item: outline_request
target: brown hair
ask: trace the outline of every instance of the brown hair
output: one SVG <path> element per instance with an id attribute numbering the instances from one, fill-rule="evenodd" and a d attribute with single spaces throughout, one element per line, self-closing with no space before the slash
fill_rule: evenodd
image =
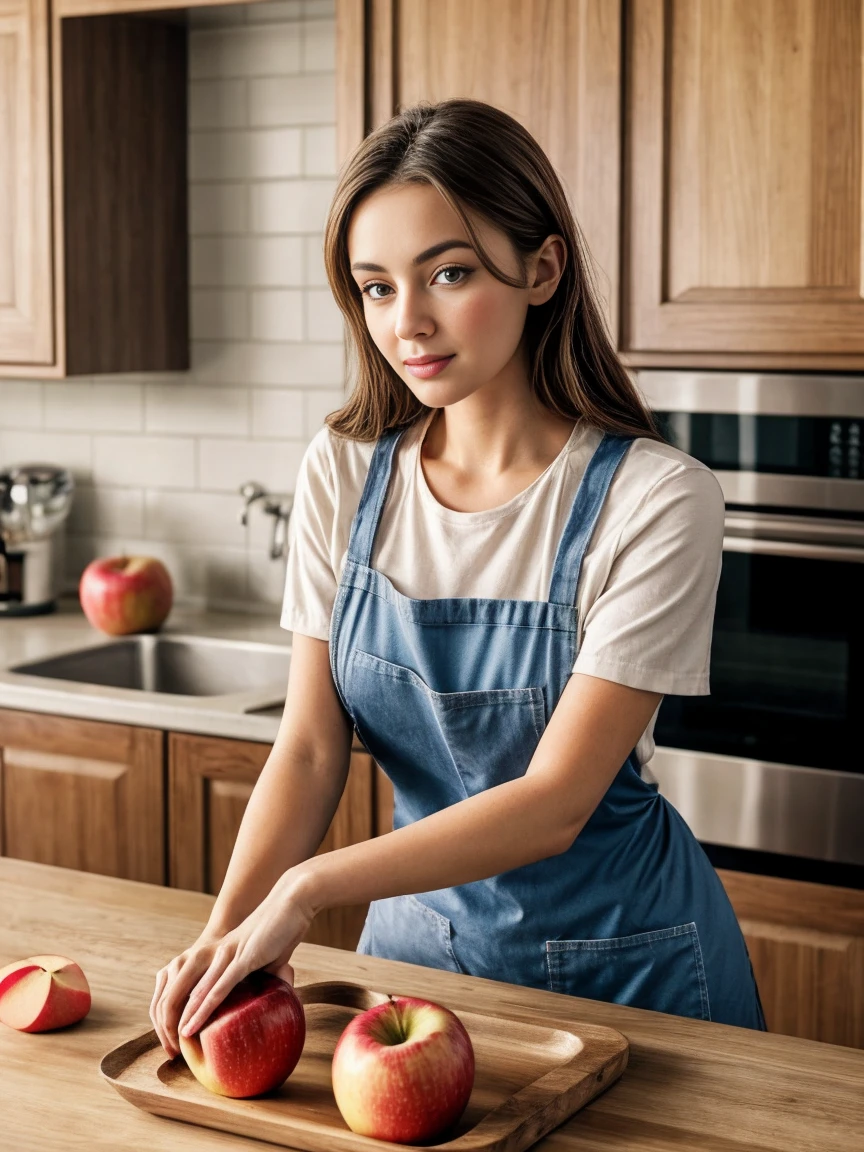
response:
<path id="1" fill-rule="evenodd" d="M 365 138 L 343 166 L 326 222 L 324 241 L 325 267 L 332 292 L 347 322 L 349 363 L 356 360 L 357 376 L 353 392 L 343 407 L 327 417 L 326 424 L 339 436 L 365 441 L 375 440 L 388 430 L 406 425 L 430 410 L 417 399 L 380 352 L 367 330 L 360 291 L 350 272 L 347 235 L 352 213 L 363 198 L 381 187 L 423 182 L 436 188 L 460 218 L 483 266 L 500 281 L 518 287 L 527 286 L 496 267 L 484 250 L 465 208 L 480 215 L 508 236 L 524 268 L 524 254 L 536 252 L 549 234 L 561 234 L 568 250 L 565 269 L 553 296 L 543 304 L 529 307 L 525 327 L 533 392 L 549 409 L 569 419 L 580 419 L 611 433 L 663 439 L 614 350 L 599 304 L 587 248 L 556 172 L 540 145 L 518 121 L 494 106 L 473 99 L 459 98 L 433 103 L 424 100 L 401 111 Z"/>

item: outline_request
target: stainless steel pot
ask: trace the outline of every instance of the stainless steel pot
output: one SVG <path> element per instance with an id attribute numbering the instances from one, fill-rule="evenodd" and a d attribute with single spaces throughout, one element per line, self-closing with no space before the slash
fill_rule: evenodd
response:
<path id="1" fill-rule="evenodd" d="M 64 525 L 71 508 L 74 489 L 74 479 L 66 469 L 46 464 L 36 463 L 18 465 L 0 470 L 0 615 L 25 615 L 52 611 L 61 590 L 63 578 Z"/>

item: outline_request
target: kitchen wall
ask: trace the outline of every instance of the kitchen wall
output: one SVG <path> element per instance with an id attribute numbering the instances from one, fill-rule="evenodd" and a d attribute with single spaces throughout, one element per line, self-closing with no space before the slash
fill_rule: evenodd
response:
<path id="1" fill-rule="evenodd" d="M 292 492 L 302 453 L 326 415 L 343 401 L 342 321 L 326 285 L 322 254 L 323 223 L 336 182 L 334 0 L 284 0 L 240 7 L 200 9 L 192 13 L 189 41 L 189 166 L 192 365 L 189 373 L 77 378 L 61 381 L 0 381 L 0 466 L 42 460 L 70 468 L 77 486 L 66 542 L 66 590 L 74 592 L 83 567 L 96 556 L 127 552 L 159 556 L 171 571 L 178 601 L 277 614 L 286 562 L 268 557 L 272 519 L 253 505 L 246 529 L 239 524 L 241 483 L 254 478 L 273 491 Z"/>

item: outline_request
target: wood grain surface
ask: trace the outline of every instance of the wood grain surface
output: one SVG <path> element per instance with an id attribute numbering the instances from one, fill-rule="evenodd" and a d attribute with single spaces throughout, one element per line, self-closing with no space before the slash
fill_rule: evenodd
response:
<path id="1" fill-rule="evenodd" d="M 297 985 L 306 1018 L 306 1040 L 300 1061 L 282 1087 L 254 1100 L 223 1098 L 200 1085 L 181 1056 L 167 1060 L 154 1029 L 107 1053 L 99 1066 L 107 1081 L 129 1102 L 149 1112 L 310 1152 L 365 1152 L 370 1140 L 349 1130 L 336 1106 L 331 1077 L 332 1054 L 343 1031 L 354 1015 L 390 1000 L 399 990 L 384 991 L 349 982 L 326 981 Z M 461 1119 L 433 1147 L 463 1152 L 523 1152 L 613 1083 L 627 1066 L 628 1043 L 618 1031 L 591 1024 L 563 1030 L 552 1019 L 529 1024 L 500 1016 L 460 1010 L 457 1014 L 472 1040 L 476 1063 L 473 1091 Z M 402 1145 L 376 1139 L 373 1148 L 399 1149 Z"/>
<path id="2" fill-rule="evenodd" d="M 530 1025 L 553 1018 L 561 1030 L 592 1023 L 620 1030 L 630 1042 L 630 1060 L 624 1075 L 606 1092 L 540 1142 L 536 1147 L 585 1152 L 736 1152 L 848 1152 L 860 1146 L 864 1124 L 864 1052 L 622 1007 L 305 944 L 294 955 L 298 984 L 336 979 L 446 1002 L 456 1011 L 503 1014 Z M 29 1035 L 0 1026 L 2 1146 L 10 1152 L 105 1151 L 180 1152 L 186 1149 L 262 1150 L 260 1142 L 150 1115 L 124 1101 L 102 1078 L 98 1065 L 107 1052 L 150 1029 L 148 1011 L 156 970 L 190 943 L 205 923 L 214 898 L 206 895 L 4 858 L 0 862 L 0 965 L 41 953 L 63 953 L 80 963 L 92 987 L 93 1006 L 86 1020 L 61 1032 Z"/>

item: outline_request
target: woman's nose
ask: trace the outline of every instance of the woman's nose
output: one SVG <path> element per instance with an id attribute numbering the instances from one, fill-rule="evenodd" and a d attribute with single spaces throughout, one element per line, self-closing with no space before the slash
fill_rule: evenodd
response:
<path id="1" fill-rule="evenodd" d="M 431 317 L 422 293 L 403 289 L 397 302 L 396 316 L 394 333 L 399 340 L 411 341 L 421 337 L 430 335 L 434 330 L 434 323 Z"/>

